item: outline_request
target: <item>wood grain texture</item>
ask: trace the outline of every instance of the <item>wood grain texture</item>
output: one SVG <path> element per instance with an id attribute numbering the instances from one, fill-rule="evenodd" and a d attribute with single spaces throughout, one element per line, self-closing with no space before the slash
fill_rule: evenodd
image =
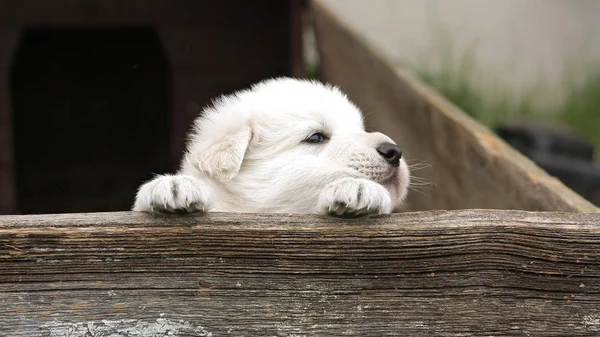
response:
<path id="1" fill-rule="evenodd" d="M 361 29 L 352 22 L 345 21 L 328 8 L 322 1 L 311 1 L 313 6 L 315 27 L 322 72 L 325 80 L 338 86 L 366 113 L 365 121 L 369 129 L 384 133 L 397 141 L 409 163 L 424 163 L 426 168 L 412 171 L 414 176 L 418 176 L 430 183 L 430 187 L 409 195 L 405 210 L 485 208 L 502 209 L 516 209 L 532 211 L 555 211 L 596 212 L 598 208 L 568 188 L 557 179 L 550 176 L 531 161 L 508 145 L 488 129 L 459 109 L 408 71 L 400 62 L 394 62 L 384 51 L 363 35 Z"/>
<path id="2" fill-rule="evenodd" d="M 128 212 L 0 217 L 0 336 L 344 336 L 498 336 L 502 335 L 591 336 L 600 334 L 600 214 L 540 213 L 517 211 L 468 210 L 405 213 L 355 220 L 311 216 L 213 213 L 202 216 L 153 216 Z"/>

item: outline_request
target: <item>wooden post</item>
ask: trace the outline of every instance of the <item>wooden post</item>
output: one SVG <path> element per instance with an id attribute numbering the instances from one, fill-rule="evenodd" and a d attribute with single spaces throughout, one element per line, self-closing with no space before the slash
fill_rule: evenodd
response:
<path id="1" fill-rule="evenodd" d="M 466 210 L 405 213 L 359 220 L 344 220 L 315 216 L 216 213 L 199 216 L 153 216 L 128 212 L 54 215 L 0 216 L 0 335 L 5 336 L 325 336 L 465 336 L 518 335 L 591 336 L 600 334 L 600 214 L 482 210 Z"/>

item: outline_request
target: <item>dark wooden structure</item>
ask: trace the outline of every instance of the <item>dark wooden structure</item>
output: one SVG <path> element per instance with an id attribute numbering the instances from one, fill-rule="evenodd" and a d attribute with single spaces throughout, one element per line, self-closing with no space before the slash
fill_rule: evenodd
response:
<path id="1" fill-rule="evenodd" d="M 304 1 L 238 0 L 214 1 L 179 0 L 55 0 L 25 0 L 21 1 L 0 1 L 0 213 L 47 213 L 128 210 L 138 185 L 153 174 L 174 170 L 179 161 L 190 122 L 211 99 L 269 77 L 302 74 L 301 15 Z"/>
<path id="2" fill-rule="evenodd" d="M 234 214 L 209 214 L 205 216 L 153 216 L 130 213 L 0 216 L 0 335 L 13 337 L 158 336 L 552 336 L 599 336 L 600 328 L 600 214 L 479 210 L 415 212 L 358 220 L 340 220 L 315 216 Z"/>

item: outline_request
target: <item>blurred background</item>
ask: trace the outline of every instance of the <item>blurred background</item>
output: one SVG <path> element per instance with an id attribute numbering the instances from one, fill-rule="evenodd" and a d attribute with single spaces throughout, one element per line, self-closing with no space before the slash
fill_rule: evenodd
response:
<path id="1" fill-rule="evenodd" d="M 233 0 L 211 1 L 181 0 L 0 0 L 0 214 L 83 212 L 129 210 L 138 186 L 155 174 L 176 171 L 191 121 L 212 98 L 247 86 L 268 77 L 287 75 L 320 79 L 320 66 L 308 0 Z M 400 65 L 413 73 L 584 197 L 600 205 L 600 172 L 598 168 L 600 136 L 600 0 L 320 0 L 351 25 Z"/>
<path id="2" fill-rule="evenodd" d="M 322 0 L 343 17 L 352 22 L 373 42 L 382 47 L 392 58 L 416 71 L 425 80 L 465 110 L 487 125 L 495 125 L 512 117 L 529 116 L 539 120 L 564 122 L 592 141 L 600 142 L 600 113 L 596 113 L 600 99 L 598 92 L 600 86 L 600 2 L 595 0 L 450 0 L 376 0 L 372 1 L 354 0 Z"/>
<path id="3" fill-rule="evenodd" d="M 600 1 L 594 0 L 381 0 L 321 0 L 334 12 L 401 67 L 409 70 L 464 111 L 493 130 L 506 141 L 571 188 L 600 206 L 600 108 Z M 318 53 L 312 53 L 313 36 L 310 28 L 306 35 L 306 54 L 309 73 L 319 78 Z"/>

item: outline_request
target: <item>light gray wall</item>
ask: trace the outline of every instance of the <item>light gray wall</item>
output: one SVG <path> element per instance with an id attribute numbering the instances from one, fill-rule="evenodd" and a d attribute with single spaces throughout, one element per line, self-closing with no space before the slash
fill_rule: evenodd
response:
<path id="1" fill-rule="evenodd" d="M 561 92 L 565 71 L 580 81 L 600 60 L 600 0 L 321 0 L 345 19 L 354 22 L 361 32 L 399 61 L 416 63 L 428 57 L 435 64 L 449 55 L 445 44 L 450 39 L 458 56 L 471 48 L 481 69 L 482 85 L 500 84 L 509 87 L 517 94 L 541 81 L 550 88 Z M 553 97 L 560 99 L 554 92 Z"/>

